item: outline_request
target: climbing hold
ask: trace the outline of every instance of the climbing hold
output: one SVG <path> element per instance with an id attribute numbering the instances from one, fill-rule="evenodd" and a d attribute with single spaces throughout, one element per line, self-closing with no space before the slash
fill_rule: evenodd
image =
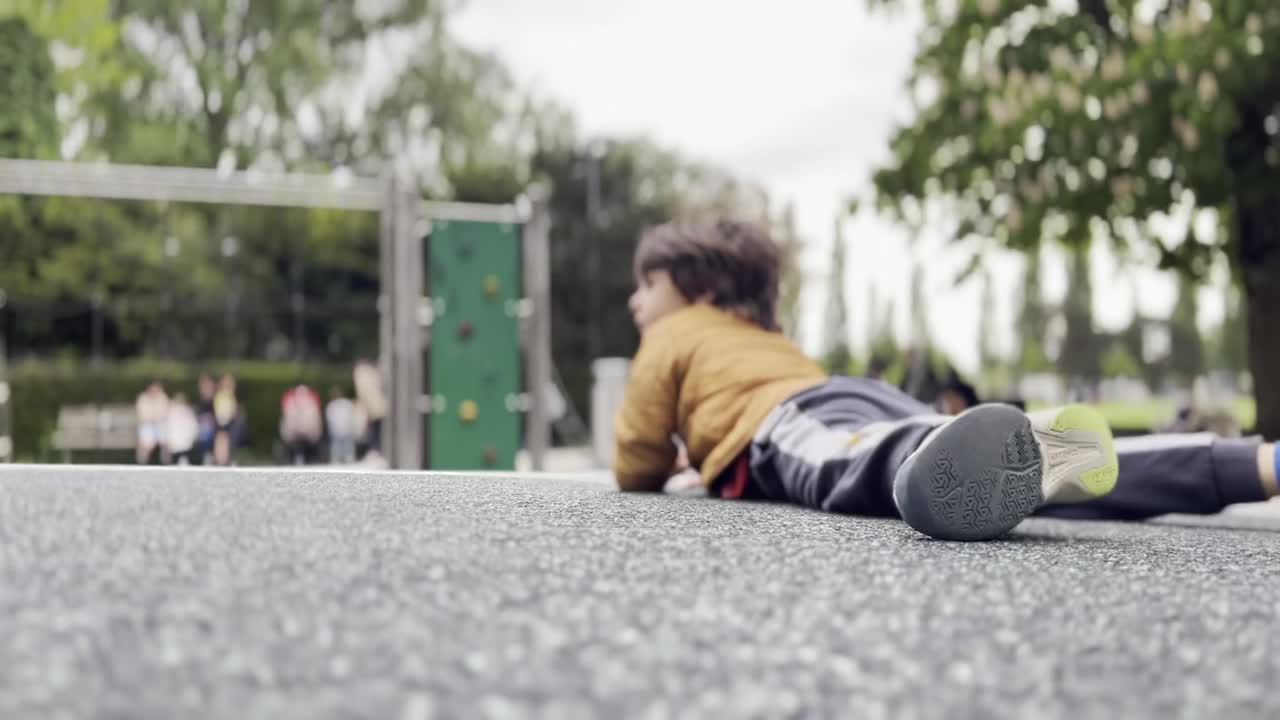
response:
<path id="1" fill-rule="evenodd" d="M 474 325 L 469 321 L 464 321 L 459 325 L 458 332 L 458 337 L 462 340 L 468 340 L 474 333 Z"/>
<path id="2" fill-rule="evenodd" d="M 478 416 L 478 406 L 473 400 L 464 400 L 459 406 L 459 416 L 462 421 L 466 423 L 474 422 Z"/>
<path id="3" fill-rule="evenodd" d="M 496 296 L 498 294 L 500 287 L 499 279 L 496 275 L 490 274 L 485 277 L 483 284 L 484 292 L 486 296 L 491 298 Z"/>

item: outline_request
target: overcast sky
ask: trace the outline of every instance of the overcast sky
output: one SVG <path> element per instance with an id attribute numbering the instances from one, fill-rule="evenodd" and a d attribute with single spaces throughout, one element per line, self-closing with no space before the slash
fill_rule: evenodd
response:
<path id="1" fill-rule="evenodd" d="M 887 143 L 895 124 L 911 118 L 903 83 L 910 65 L 917 19 L 908 13 L 867 12 L 863 0 L 486 0 L 470 0 L 454 22 L 457 33 L 472 45 L 498 51 L 523 83 L 572 107 L 588 135 L 644 134 L 699 160 L 712 162 L 766 185 L 776 202 L 795 201 L 801 230 L 809 243 L 803 341 L 809 351 L 819 351 L 832 225 L 845 197 L 866 194 L 874 166 L 888 158 Z M 867 210 L 848 223 L 850 329 L 856 344 L 866 335 L 869 286 L 897 301 L 901 337 L 908 331 L 905 311 L 910 265 L 906 234 Z M 963 256 L 956 248 L 944 249 L 936 237 L 924 237 L 914 252 L 929 259 L 927 283 L 932 301 L 929 318 L 934 338 L 969 372 L 977 366 L 978 286 L 952 288 L 949 280 Z M 1116 326 L 1126 322 L 1134 303 L 1129 282 L 1119 281 L 1105 253 L 1095 253 L 1096 308 L 1102 325 Z M 1144 277 L 1137 301 L 1146 312 L 1165 312 L 1173 301 L 1171 284 Z M 999 285 L 1011 289 L 1019 275 L 1019 260 L 1011 257 L 993 263 Z M 1064 292 L 1065 273 L 1051 257 L 1044 286 L 1052 298 Z M 1012 305 L 1001 301 L 999 323 L 1012 322 Z M 1216 314 L 1212 304 L 1204 313 L 1207 321 Z"/>

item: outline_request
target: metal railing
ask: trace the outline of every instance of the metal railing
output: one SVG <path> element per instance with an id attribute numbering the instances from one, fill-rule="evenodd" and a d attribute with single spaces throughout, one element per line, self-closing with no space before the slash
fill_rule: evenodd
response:
<path id="1" fill-rule="evenodd" d="M 381 212 L 385 207 L 388 188 L 385 182 L 344 172 L 325 174 L 282 173 L 274 174 L 251 170 L 225 172 L 214 169 L 13 159 L 0 159 L 0 194 L 14 194 L 171 202 L 358 210 Z M 518 223 L 526 221 L 530 211 L 514 204 L 498 205 L 441 201 L 423 201 L 420 207 L 426 219 Z"/>

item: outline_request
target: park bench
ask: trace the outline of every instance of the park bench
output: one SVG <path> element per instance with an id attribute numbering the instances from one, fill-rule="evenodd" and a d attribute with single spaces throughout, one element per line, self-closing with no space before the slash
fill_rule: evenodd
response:
<path id="1" fill-rule="evenodd" d="M 130 404 L 103 404 L 66 406 L 59 408 L 57 423 L 53 439 L 53 447 L 62 453 L 63 462 L 71 462 L 72 452 L 88 450 L 133 450 L 137 442 L 137 418 L 135 408 Z"/>

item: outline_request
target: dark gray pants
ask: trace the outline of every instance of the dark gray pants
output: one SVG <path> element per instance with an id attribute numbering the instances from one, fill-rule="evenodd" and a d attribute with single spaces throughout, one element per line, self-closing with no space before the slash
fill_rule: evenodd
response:
<path id="1" fill-rule="evenodd" d="M 897 517 L 891 488 L 896 471 L 932 430 L 949 419 L 884 382 L 862 378 L 834 377 L 821 385 L 793 396 L 776 408 L 761 425 L 749 450 L 753 495 L 833 512 Z M 1266 500 L 1256 465 L 1257 440 L 1224 440 L 1204 435 L 1164 435 L 1116 440 L 1120 471 L 1116 488 L 1105 497 L 1079 504 L 1044 506 L 1037 514 L 1082 519 L 1140 519 L 1168 513 L 1210 514 L 1219 511 L 1228 504 Z"/>

